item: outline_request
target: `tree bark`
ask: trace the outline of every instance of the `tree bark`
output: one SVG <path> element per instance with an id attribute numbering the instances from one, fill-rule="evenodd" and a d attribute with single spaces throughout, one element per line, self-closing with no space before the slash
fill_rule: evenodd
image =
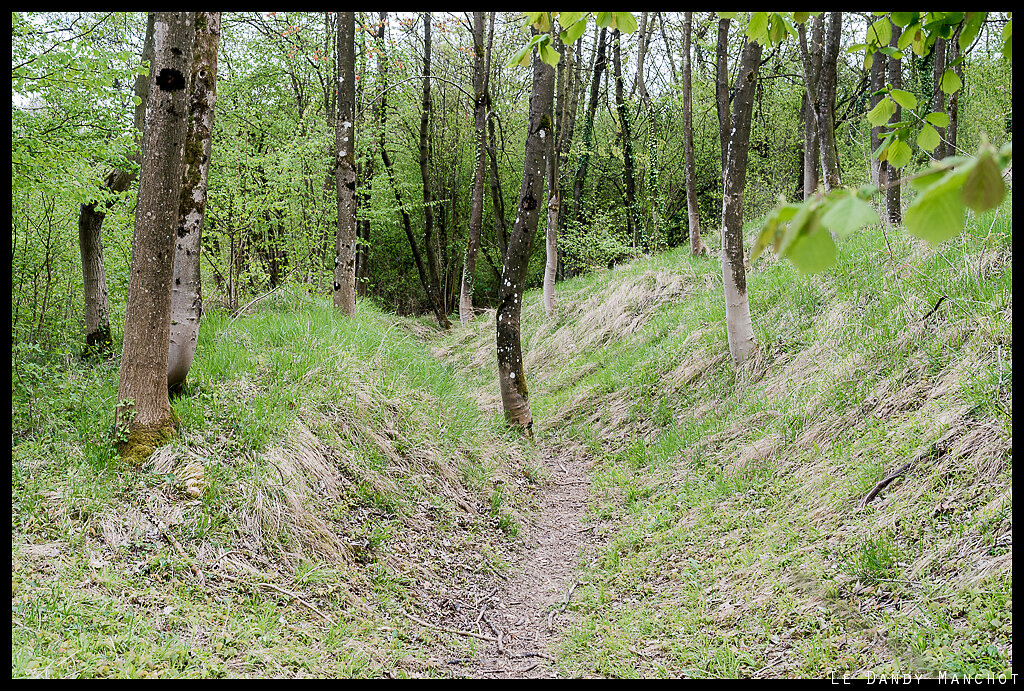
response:
<path id="1" fill-rule="evenodd" d="M 817 102 L 818 84 L 822 66 L 824 35 L 824 15 L 817 15 L 811 21 L 811 45 L 808 49 L 806 31 L 806 23 L 799 25 L 798 30 L 799 44 L 804 75 L 805 89 L 802 99 L 804 116 L 803 187 L 804 200 L 808 199 L 815 193 L 819 180 L 818 173 L 820 162 L 820 139 L 818 135 L 817 114 Z"/>
<path id="2" fill-rule="evenodd" d="M 841 183 L 838 165 L 838 156 L 835 135 L 834 115 L 837 81 L 837 68 L 841 34 L 842 12 L 830 12 L 825 42 L 825 48 L 822 58 L 821 72 L 819 76 L 816 108 L 817 112 L 817 126 L 823 179 L 826 192 L 839 187 Z"/>
<path id="3" fill-rule="evenodd" d="M 355 21 L 354 12 L 340 12 L 338 18 L 338 112 L 336 126 L 336 143 L 335 171 L 337 195 L 337 228 L 335 248 L 333 294 L 333 306 L 348 316 L 354 314 L 356 309 L 355 298 L 356 219 L 355 198 L 356 175 L 355 160 Z"/>
<path id="4" fill-rule="evenodd" d="M 641 248 L 646 249 L 642 231 L 642 225 L 637 211 L 636 188 L 633 154 L 633 147 L 630 118 L 624 96 L 624 89 L 621 65 L 621 33 L 617 28 L 612 31 L 613 53 L 613 67 L 615 83 L 615 90 L 616 110 L 619 120 L 621 141 L 623 150 L 623 179 L 625 188 L 628 213 L 629 228 L 634 249 Z"/>
<path id="5" fill-rule="evenodd" d="M 547 164 L 553 138 L 552 107 L 554 84 L 554 69 L 542 61 L 535 52 L 532 63 L 533 75 L 524 163 L 524 174 L 519 199 L 517 216 L 511 234 L 499 285 L 499 304 L 496 316 L 496 340 L 499 383 L 506 421 L 532 437 L 532 417 L 523 366 L 520 332 L 520 319 L 525 278 L 539 217 Z"/>
<path id="6" fill-rule="evenodd" d="M 86 352 L 105 356 L 110 355 L 113 343 L 109 319 L 109 304 L 103 259 L 101 233 L 105 212 L 97 210 L 97 206 L 94 202 L 81 205 L 79 220 L 79 244 L 83 273 L 84 313 L 86 345 Z M 135 80 L 134 93 L 141 100 L 134 110 L 135 142 L 140 140 L 144 127 L 149 85 L 149 76 L 139 75 Z M 136 180 L 136 174 L 121 170 L 114 170 L 107 176 L 106 185 L 111 192 L 119 193 L 128 189 Z M 153 23 L 154 15 L 150 13 L 147 20 L 147 29 L 141 61 L 152 63 L 153 45 Z M 134 154 L 130 159 L 137 163 L 139 159 L 138 154 Z"/>
<path id="7" fill-rule="evenodd" d="M 941 88 L 941 80 L 946 64 L 946 39 L 938 37 L 935 42 L 932 49 L 933 67 L 933 90 L 931 106 L 931 111 L 946 113 L 945 93 Z M 945 153 L 945 127 L 934 126 L 940 137 L 940 142 L 936 147 L 933 153 L 933 158 L 937 160 L 943 158 Z"/>
<path id="8" fill-rule="evenodd" d="M 124 335 L 114 426 L 119 430 L 117 448 L 124 462 L 141 462 L 176 432 L 177 423 L 170 406 L 167 384 L 171 286 L 185 143 L 188 126 L 188 100 L 195 26 L 193 13 L 156 13 L 154 28 L 154 55 L 147 108 L 148 115 L 142 142 L 139 191 L 135 219 Z"/>
<path id="9" fill-rule="evenodd" d="M 195 354 L 202 311 L 200 264 L 203 219 L 205 214 L 209 165 L 211 152 L 216 94 L 217 60 L 221 21 L 221 12 L 197 12 L 195 22 L 195 34 L 189 106 L 189 128 L 185 148 L 184 172 L 181 189 L 171 295 L 171 319 L 168 356 L 168 387 L 172 390 L 184 384 Z"/>
<path id="10" fill-rule="evenodd" d="M 547 223 L 545 238 L 545 268 L 543 280 L 543 300 L 546 314 L 551 315 L 554 311 L 556 303 L 554 289 L 558 266 L 558 240 L 561 188 L 560 182 L 561 164 L 567 132 L 566 122 L 570 108 L 568 102 L 571 98 L 572 57 L 571 46 L 564 49 L 558 34 L 552 31 L 555 38 L 555 48 L 563 55 L 563 59 L 559 61 L 556 73 L 555 97 L 557 105 L 552 149 L 548 156 L 548 190 Z"/>
<path id="11" fill-rule="evenodd" d="M 692 29 L 692 12 L 684 12 L 683 43 L 681 62 L 683 85 L 683 116 L 684 160 L 690 243 L 692 256 L 702 256 L 707 254 L 707 248 L 701 239 L 699 211 L 697 201 L 692 120 L 692 93 L 690 48 Z"/>
<path id="12" fill-rule="evenodd" d="M 722 174 L 724 179 L 727 166 L 727 158 L 730 135 L 730 121 L 729 106 L 730 102 L 728 70 L 728 35 L 730 20 L 726 18 L 721 18 L 718 23 L 718 32 L 716 48 L 716 106 L 720 129 L 720 157 Z"/>
<path id="13" fill-rule="evenodd" d="M 726 311 L 726 323 L 730 351 L 734 364 L 740 366 L 756 349 L 746 287 L 743 244 L 742 210 L 755 85 L 763 47 L 749 39 L 744 47 L 741 57 L 731 120 L 731 136 L 729 140 L 723 199 L 722 264 Z"/>
<path id="14" fill-rule="evenodd" d="M 583 146 L 574 182 L 573 201 L 577 223 L 583 224 L 585 215 L 581 202 L 589 165 L 590 149 L 593 137 L 594 124 L 600 89 L 601 76 L 607 65 L 606 50 L 606 28 L 601 28 L 598 39 L 588 105 L 585 117 L 583 133 Z"/>
<path id="15" fill-rule="evenodd" d="M 898 183 L 899 177 L 899 172 L 888 161 L 883 162 L 885 184 L 887 184 L 886 195 L 886 215 L 890 223 L 897 225 L 902 222 L 901 197 L 901 189 Z M 888 61 L 888 82 L 896 89 L 902 88 L 902 69 L 901 60 L 891 56 Z M 897 48 L 899 38 L 901 34 L 901 27 L 893 23 L 890 47 Z M 897 104 L 895 112 L 890 119 L 890 124 L 901 120 L 901 107 Z"/>
<path id="16" fill-rule="evenodd" d="M 883 94 L 879 93 L 885 87 L 886 65 L 886 56 L 880 52 L 875 52 L 872 57 L 872 62 L 869 73 L 869 90 L 872 94 L 867 108 L 869 112 L 881 102 Z M 870 171 L 872 183 L 881 187 L 880 179 L 881 161 L 874 155 L 881 143 L 881 133 L 882 125 L 871 126 L 870 135 Z M 869 29 L 872 24 L 873 17 L 869 17 L 867 21 Z"/>
<path id="17" fill-rule="evenodd" d="M 484 32 L 484 12 L 474 12 L 473 29 L 474 53 L 474 120 L 476 140 L 476 152 L 468 234 L 460 292 L 459 306 L 460 322 L 467 326 L 473 316 L 473 296 L 474 278 L 482 228 L 486 146 L 487 90 L 487 75 L 485 71 Z"/>
<path id="18" fill-rule="evenodd" d="M 950 95 L 948 112 L 950 120 L 950 124 L 946 130 L 946 137 L 945 156 L 956 156 L 957 131 L 958 125 L 959 96 L 964 87 Z M 954 65 L 953 69 L 963 84 L 963 64 L 956 61 L 960 58 L 959 41 L 963 24 L 961 23 L 954 32 L 950 42 L 950 62 Z"/>

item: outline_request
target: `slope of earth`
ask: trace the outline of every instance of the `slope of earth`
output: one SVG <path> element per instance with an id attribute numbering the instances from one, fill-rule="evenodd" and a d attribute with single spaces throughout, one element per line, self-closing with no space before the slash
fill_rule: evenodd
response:
<path id="1" fill-rule="evenodd" d="M 589 676 L 829 676 L 1008 675 L 1012 670 L 1012 211 L 1010 200 L 998 211 L 971 218 L 966 233 L 934 249 L 898 229 L 869 229 L 841 245 L 838 265 L 817 276 L 799 276 L 790 265 L 769 259 L 754 266 L 747 280 L 759 353 L 737 371 L 728 357 L 719 262 L 676 251 L 559 284 L 557 311 L 546 317 L 539 292 L 526 294 L 523 313 L 524 359 L 539 446 L 552 456 L 593 458 L 586 524 L 597 526 L 596 555 L 569 585 L 580 584 L 560 617 L 567 625 L 555 640 L 559 674 Z M 493 314 L 436 341 L 435 354 L 459 368 L 483 409 L 500 414 L 493 354 Z"/>

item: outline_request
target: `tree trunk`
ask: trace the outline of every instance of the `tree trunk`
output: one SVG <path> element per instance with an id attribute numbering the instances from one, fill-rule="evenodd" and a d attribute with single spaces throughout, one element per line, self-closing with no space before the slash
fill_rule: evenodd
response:
<path id="1" fill-rule="evenodd" d="M 600 81 L 607 64 L 606 51 L 606 28 L 601 28 L 598 40 L 590 92 L 590 97 L 585 117 L 583 133 L 583 146 L 574 182 L 573 201 L 577 223 L 583 224 L 585 217 L 585 213 L 581 203 L 589 166 L 590 152 L 593 136 L 594 124 L 600 89 Z"/>
<path id="2" fill-rule="evenodd" d="M 499 304 L 496 316 L 496 340 L 499 382 L 505 416 L 509 424 L 532 436 L 532 417 L 523 367 L 520 331 L 520 319 L 525 278 L 539 217 L 548 157 L 553 146 L 552 107 L 554 85 L 554 69 L 542 61 L 535 52 L 532 63 L 533 75 L 524 163 L 524 174 L 519 198 L 518 211 L 509 242 L 499 287 Z"/>
<path id="3" fill-rule="evenodd" d="M 482 227 L 486 145 L 486 129 L 487 105 L 486 101 L 487 77 L 485 70 L 484 37 L 484 12 L 474 12 L 473 30 L 474 52 L 474 117 L 476 141 L 476 153 L 468 234 L 460 292 L 459 306 L 460 322 L 467 326 L 473 316 L 473 289 L 477 255 L 479 249 Z"/>
<path id="4" fill-rule="evenodd" d="M 696 191 L 694 150 L 692 124 L 692 93 L 690 48 L 692 28 L 692 12 L 684 12 L 683 41 L 681 62 L 683 85 L 683 116 L 684 160 L 690 243 L 693 256 L 707 255 L 707 248 L 701 239 L 699 211 Z"/>
<path id="5" fill-rule="evenodd" d="M 931 111 L 946 113 L 945 93 L 941 88 L 941 79 L 946 67 L 946 39 L 938 37 L 935 41 L 932 51 L 933 65 L 933 90 Z M 940 159 L 944 157 L 945 151 L 945 127 L 934 126 L 940 137 L 940 142 L 936 147 L 933 153 L 933 158 Z"/>
<path id="6" fill-rule="evenodd" d="M 948 115 L 949 113 L 950 123 L 946 131 L 946 137 L 945 156 L 956 156 L 958 117 L 959 95 L 963 87 L 950 95 Z M 958 62 L 960 55 L 959 41 L 963 24 L 961 23 L 955 31 L 950 41 L 950 61 L 953 65 L 954 71 L 963 84 L 963 68 L 962 63 Z"/>
<path id="7" fill-rule="evenodd" d="M 356 218 L 355 199 L 356 174 L 355 163 L 355 21 L 354 12 L 340 12 L 338 18 L 338 111 L 336 127 L 336 143 L 335 171 L 337 195 L 337 231 L 336 235 L 333 292 L 333 305 L 344 314 L 351 315 L 356 311 L 355 296 Z"/>
<path id="8" fill-rule="evenodd" d="M 86 352 L 106 356 L 110 354 L 113 344 L 109 319 L 109 305 L 102 251 L 101 231 L 105 213 L 97 210 L 95 203 L 81 205 L 79 220 L 79 242 L 83 273 L 84 313 L 86 344 Z M 139 75 L 135 79 L 134 92 L 141 100 L 134 110 L 134 125 L 136 143 L 141 138 L 145 123 L 145 116 L 149 85 L 149 76 Z M 106 179 L 106 186 L 110 191 L 119 193 L 128 189 L 136 180 L 135 174 L 115 169 Z M 152 62 L 153 46 L 153 23 L 154 15 L 150 13 L 147 20 L 147 28 L 141 62 Z M 134 154 L 131 159 L 138 162 L 138 154 Z"/>
<path id="9" fill-rule="evenodd" d="M 649 23 L 648 19 L 650 12 L 642 12 L 637 34 L 638 42 L 638 51 L 636 75 L 631 90 L 631 99 L 635 92 L 639 91 L 641 101 L 646 102 L 649 97 L 645 83 L 644 72 L 645 60 L 650 39 L 651 28 L 653 25 L 653 18 Z"/>
<path id="10" fill-rule="evenodd" d="M 872 57 L 872 62 L 869 73 L 869 90 L 872 94 L 867 108 L 869 112 L 881 102 L 883 94 L 879 93 L 885 87 L 886 65 L 886 56 L 880 52 L 875 52 Z M 870 134 L 870 171 L 872 183 L 881 187 L 880 177 L 881 161 L 874 155 L 881 143 L 881 125 L 871 127 Z M 867 19 L 869 29 L 872 24 L 873 17 Z"/>
<path id="11" fill-rule="evenodd" d="M 613 67 L 615 83 L 615 89 L 616 111 L 619 119 L 621 140 L 623 151 L 623 178 L 626 194 L 629 228 L 634 249 L 641 248 L 646 249 L 642 231 L 642 227 L 637 210 L 635 175 L 633 157 L 633 146 L 630 119 L 624 96 L 624 90 L 621 66 L 621 35 L 619 29 L 614 29 L 612 34 L 613 50 Z"/>
<path id="12" fill-rule="evenodd" d="M 154 28 L 154 56 L 147 109 L 148 115 L 141 148 L 140 179 L 131 257 L 129 286 L 115 420 L 118 436 L 117 447 L 123 460 L 130 463 L 140 463 L 176 432 L 177 423 L 170 406 L 167 383 L 171 287 L 185 143 L 188 127 L 188 100 L 195 26 L 193 13 L 156 13 Z"/>
<path id="13" fill-rule="evenodd" d="M 548 157 L 548 190 L 547 223 L 545 238 L 545 268 L 543 280 L 543 299 L 546 315 L 552 315 L 556 304 L 554 290 L 558 264 L 558 236 L 561 188 L 560 184 L 561 162 L 566 131 L 566 121 L 569 110 L 568 99 L 570 99 L 572 68 L 571 46 L 564 50 L 558 34 L 552 31 L 555 38 L 555 49 L 563 54 L 563 59 L 559 61 L 556 72 L 555 98 L 557 105 L 555 116 L 555 135 L 553 139 L 551 152 Z"/>
<path id="14" fill-rule="evenodd" d="M 450 328 L 441 288 L 441 280 L 438 262 L 438 254 L 434 247 L 433 233 L 434 227 L 433 190 L 429 166 L 430 154 L 430 140 L 429 136 L 430 114 L 432 109 L 430 83 L 431 59 L 431 12 L 424 12 L 424 44 L 421 123 L 420 127 L 419 162 L 423 185 L 424 219 L 423 250 L 426 254 L 430 286 L 428 290 L 433 292 L 435 301 L 438 305 L 439 323 L 445 329 Z"/>
<path id="15" fill-rule="evenodd" d="M 168 356 L 168 387 L 173 390 L 184 384 L 195 354 L 202 311 L 202 301 L 200 267 L 202 228 L 207 198 L 207 183 L 212 141 L 217 70 L 217 54 L 220 34 L 221 12 L 200 12 L 196 14 L 192 70 L 188 137 L 185 146 L 184 170 L 181 189 L 171 295 L 171 319 Z"/>
<path id="16" fill-rule="evenodd" d="M 730 102 L 728 70 L 728 43 L 729 19 L 721 18 L 718 24 L 718 32 L 716 48 L 716 106 L 720 129 L 720 157 L 722 174 L 724 179 L 727 165 L 727 158 L 730 135 L 730 121 L 729 106 Z"/>
<path id="17" fill-rule="evenodd" d="M 885 180 L 888 186 L 886 192 L 886 215 L 890 223 L 897 225 L 902 222 L 901 193 L 899 182 L 899 172 L 886 160 L 883 165 Z M 901 60 L 891 56 L 888 61 L 888 81 L 893 87 L 898 89 L 902 88 L 902 69 Z M 901 34 L 901 27 L 893 23 L 890 47 L 897 48 L 899 38 Z M 890 119 L 890 123 L 901 121 L 901 107 L 897 104 L 895 112 Z"/>
<path id="18" fill-rule="evenodd" d="M 820 139 L 818 135 L 817 116 L 817 103 L 818 84 L 822 67 L 824 35 L 824 15 L 817 15 L 811 21 L 811 45 L 808 49 L 805 23 L 798 26 L 799 45 L 804 74 L 805 90 L 802 100 L 804 113 L 803 190 L 804 200 L 810 198 L 816 191 L 819 180 L 818 173 L 820 162 Z"/>
<path id="19" fill-rule="evenodd" d="M 730 351 L 734 364 L 740 366 L 756 349 L 747 293 L 744 261 L 742 216 L 749 138 L 751 126 L 754 90 L 762 49 L 761 45 L 748 39 L 742 53 L 736 85 L 724 182 L 723 208 L 722 255 L 723 280 L 726 306 L 726 323 Z"/>
<path id="20" fill-rule="evenodd" d="M 837 68 L 841 34 L 842 12 L 831 12 L 826 33 L 825 46 L 818 83 L 817 105 L 817 127 L 823 178 L 826 192 L 839 187 L 841 183 L 838 165 L 838 156 L 835 136 L 834 113 L 837 83 Z"/>

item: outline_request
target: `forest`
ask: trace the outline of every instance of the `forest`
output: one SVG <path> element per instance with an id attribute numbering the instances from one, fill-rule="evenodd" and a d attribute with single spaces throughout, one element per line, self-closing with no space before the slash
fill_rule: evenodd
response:
<path id="1" fill-rule="evenodd" d="M 12 677 L 727 678 L 916 679 L 1000 683 L 1012 678 L 1012 13 L 998 12 L 12 12 Z"/>

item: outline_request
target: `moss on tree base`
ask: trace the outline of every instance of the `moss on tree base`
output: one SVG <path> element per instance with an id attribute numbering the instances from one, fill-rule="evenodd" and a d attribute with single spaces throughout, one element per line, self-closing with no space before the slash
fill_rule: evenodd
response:
<path id="1" fill-rule="evenodd" d="M 126 438 L 117 442 L 115 446 L 123 463 L 127 465 L 138 466 L 144 462 L 161 446 L 169 442 L 177 434 L 178 424 L 178 419 L 172 408 L 170 418 L 148 425 L 134 427 L 128 433 Z"/>

